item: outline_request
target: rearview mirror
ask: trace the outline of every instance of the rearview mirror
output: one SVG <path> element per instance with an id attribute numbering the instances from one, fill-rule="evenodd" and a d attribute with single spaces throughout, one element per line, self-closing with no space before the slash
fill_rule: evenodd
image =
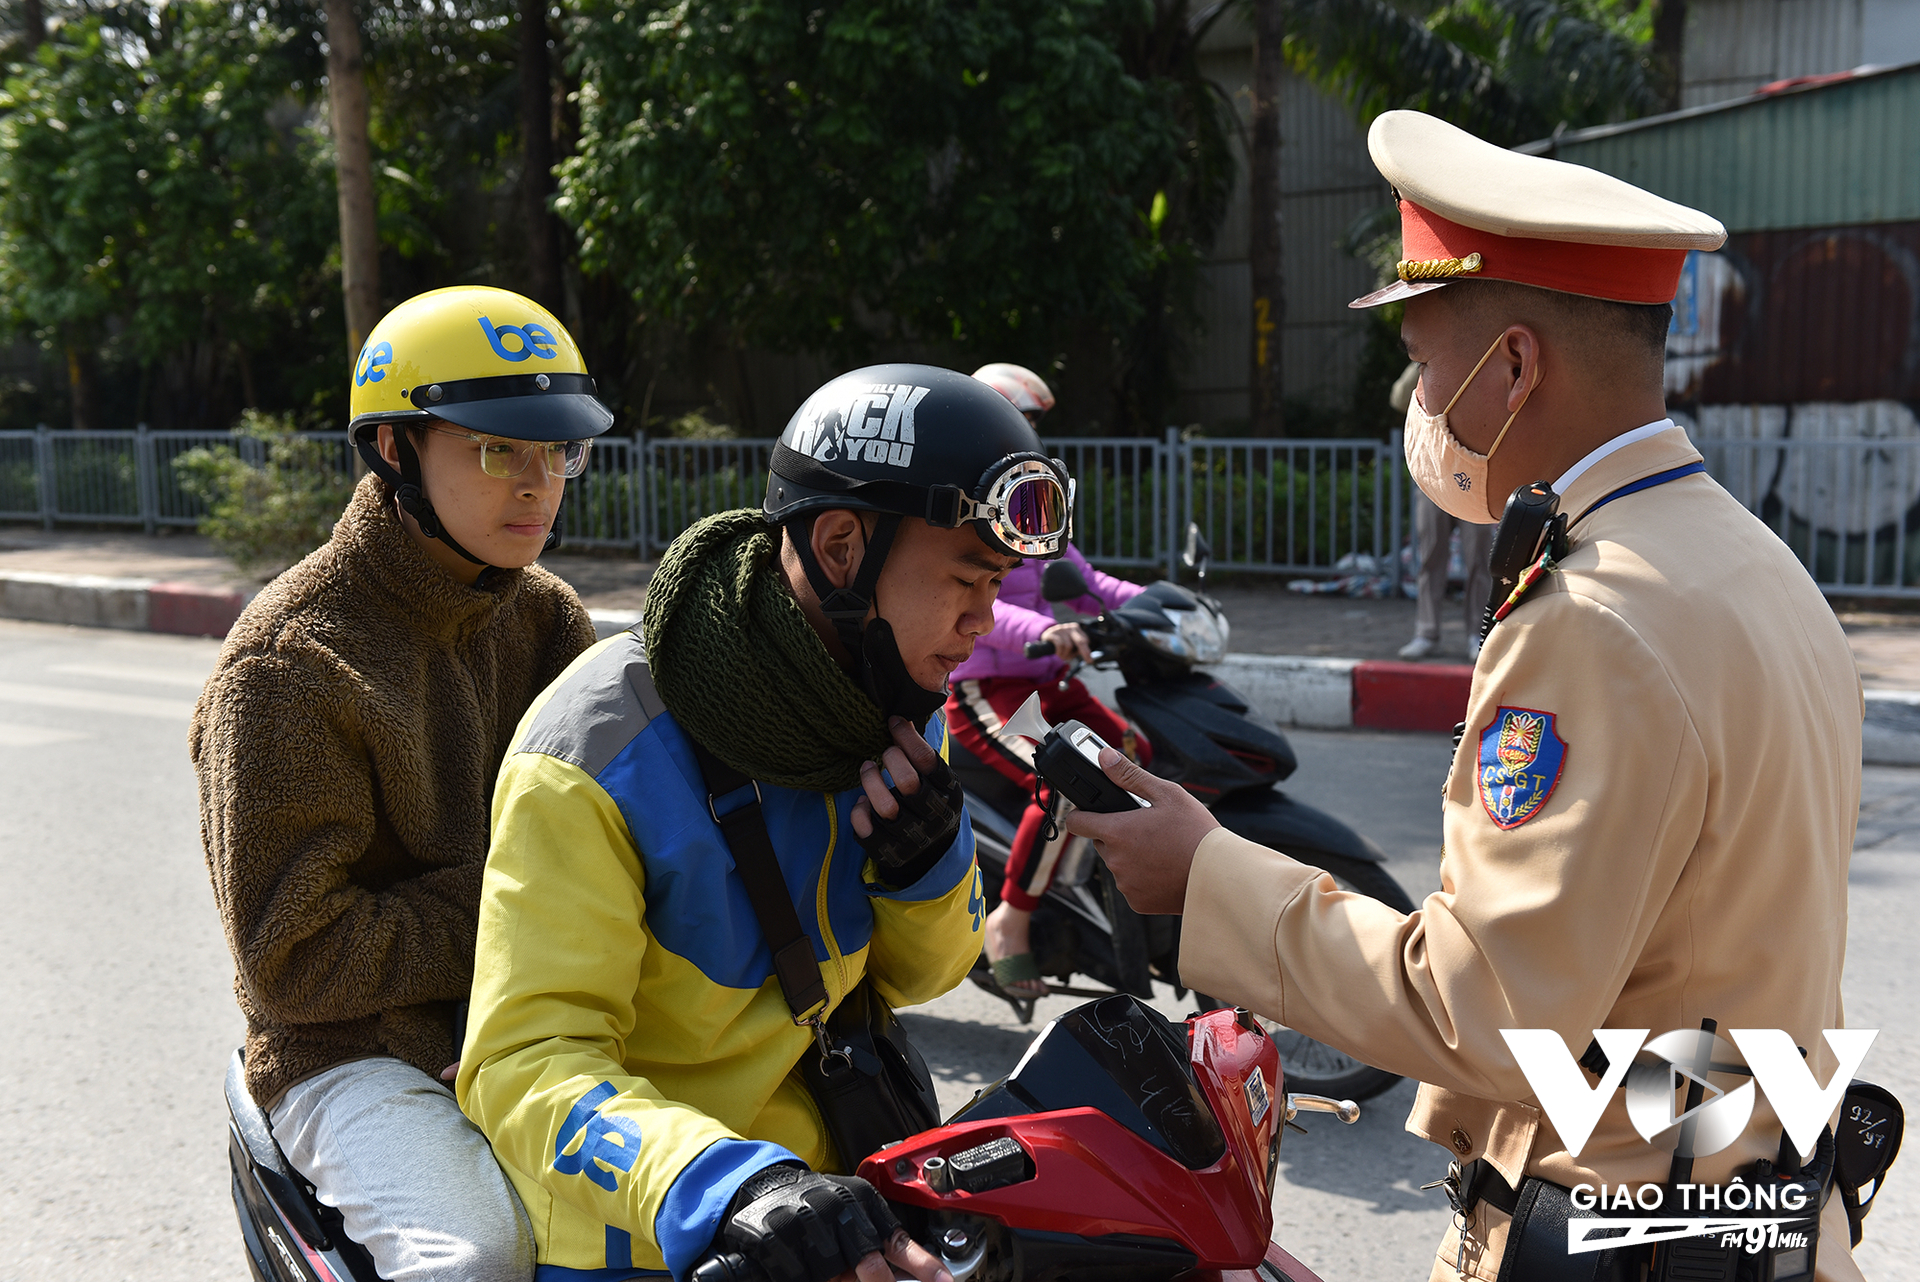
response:
<path id="1" fill-rule="evenodd" d="M 1187 528 L 1185 545 L 1182 557 L 1183 564 L 1190 569 L 1198 568 L 1204 576 L 1206 562 L 1211 558 L 1211 545 L 1202 533 L 1197 523 L 1191 521 Z"/>
<path id="2" fill-rule="evenodd" d="M 1065 559 L 1051 561 L 1043 571 L 1041 587 L 1043 599 L 1051 603 L 1070 601 L 1091 595 L 1091 589 L 1077 565 Z"/>

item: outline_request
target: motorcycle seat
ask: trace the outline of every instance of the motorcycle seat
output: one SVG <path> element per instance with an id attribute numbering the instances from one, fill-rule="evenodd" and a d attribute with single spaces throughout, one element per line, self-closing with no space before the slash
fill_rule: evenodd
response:
<path id="1" fill-rule="evenodd" d="M 273 1137 L 268 1116 L 251 1095 L 246 1083 L 243 1051 L 236 1049 L 229 1062 L 224 1085 L 230 1116 L 230 1130 L 235 1141 L 245 1153 L 250 1168 L 302 1238 L 317 1250 L 332 1250 L 332 1242 L 315 1214 L 305 1180 L 293 1170 Z"/>

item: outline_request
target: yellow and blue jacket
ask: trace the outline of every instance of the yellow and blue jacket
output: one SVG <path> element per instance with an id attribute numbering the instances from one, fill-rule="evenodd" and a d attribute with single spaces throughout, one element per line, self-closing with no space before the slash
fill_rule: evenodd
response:
<path id="1" fill-rule="evenodd" d="M 456 1087 L 461 1106 L 488 1137 L 530 1215 L 538 1249 L 538 1282 L 592 1282 L 687 1271 L 707 1249 L 738 1186 L 756 1170 L 796 1158 L 817 1170 L 839 1169 L 815 1105 L 793 1068 L 812 1043 L 808 1029 L 796 1026 L 773 971 L 771 956 L 710 805 L 689 739 L 655 693 L 639 638 L 624 632 L 589 649 L 529 708 L 503 764 L 493 800 L 492 843 L 484 879 L 469 1022 Z M 933 870 L 906 890 L 883 891 L 848 823 L 858 789 L 832 794 L 762 785 L 763 810 L 774 848 L 834 1004 L 865 976 L 896 1007 L 928 1001 L 960 983 L 978 954 L 984 905 L 969 823 Z M 945 726 L 937 716 L 927 727 L 928 742 L 945 753 Z"/>

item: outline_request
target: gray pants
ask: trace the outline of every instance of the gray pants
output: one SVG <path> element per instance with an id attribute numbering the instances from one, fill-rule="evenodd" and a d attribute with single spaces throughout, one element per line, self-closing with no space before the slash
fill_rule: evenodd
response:
<path id="1" fill-rule="evenodd" d="M 322 1202 L 341 1211 L 347 1235 L 370 1251 L 380 1276 L 390 1282 L 528 1282 L 534 1271 L 534 1247 L 528 1217 L 483 1136 L 461 1112 L 450 1090 L 410 1065 L 393 1058 L 373 1058 L 339 1065 L 292 1087 L 271 1111 L 272 1133 L 291 1164 L 313 1184 Z"/>
<path id="2" fill-rule="evenodd" d="M 1477 633 L 1491 587 L 1490 552 L 1495 525 L 1459 522 L 1422 495 L 1414 495 L 1415 517 L 1419 562 L 1416 610 L 1416 635 L 1438 642 L 1441 631 L 1441 612 L 1446 598 L 1451 533 L 1456 524 L 1460 529 L 1462 559 L 1466 569 L 1464 602 L 1467 636 L 1472 639 Z"/>

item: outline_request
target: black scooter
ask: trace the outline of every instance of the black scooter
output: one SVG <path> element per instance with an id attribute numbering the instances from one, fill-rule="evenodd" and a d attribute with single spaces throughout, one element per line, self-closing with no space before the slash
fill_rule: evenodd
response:
<path id="1" fill-rule="evenodd" d="M 1379 848 L 1334 817 L 1288 797 L 1275 786 L 1294 771 L 1298 762 L 1285 736 L 1233 689 L 1195 667 L 1223 657 L 1230 629 L 1217 601 L 1203 593 L 1208 549 L 1195 528 L 1189 531 L 1186 563 L 1200 572 L 1201 593 L 1163 579 L 1122 606 L 1081 622 L 1088 635 L 1095 668 L 1118 668 L 1126 683 L 1115 694 L 1120 710 L 1143 731 L 1153 748 L 1152 772 L 1179 784 L 1207 805 L 1230 831 L 1328 871 L 1342 887 L 1369 895 L 1405 913 L 1413 910 L 1412 900 L 1387 870 Z M 1032 951 L 1052 993 L 1091 998 L 1107 993 L 1071 984 L 1081 974 L 1113 990 L 1151 998 L 1155 979 L 1185 995 L 1178 972 L 1179 917 L 1139 915 L 1132 910 L 1088 842 L 1073 837 L 1059 858 L 1054 878 L 1032 921 Z M 966 789 L 989 906 L 996 905 L 1014 834 L 1031 796 L 952 741 L 949 756 Z M 1289 1082 L 1306 1092 L 1361 1101 L 1389 1089 L 1400 1079 L 1279 1025 L 1270 1025 Z M 1042 574 L 1042 596 L 1055 604 L 1087 596 L 1091 590 L 1075 565 L 1056 560 Z M 1022 1022 L 1031 1022 L 1036 1001 L 997 985 L 983 954 L 970 976 L 976 984 L 1009 1002 Z M 1046 642 L 1029 645 L 1029 658 L 1053 652 Z M 1066 678 L 1082 670 L 1077 660 Z"/>
<path id="2" fill-rule="evenodd" d="M 229 1110 L 229 1153 L 232 1194 L 253 1282 L 380 1282 L 370 1254 L 346 1235 L 339 1212 L 320 1203 L 311 1186 L 288 1162 L 272 1136 L 267 1113 L 254 1101 L 247 1087 L 242 1052 L 236 1051 L 230 1059 L 224 1087 Z"/>

